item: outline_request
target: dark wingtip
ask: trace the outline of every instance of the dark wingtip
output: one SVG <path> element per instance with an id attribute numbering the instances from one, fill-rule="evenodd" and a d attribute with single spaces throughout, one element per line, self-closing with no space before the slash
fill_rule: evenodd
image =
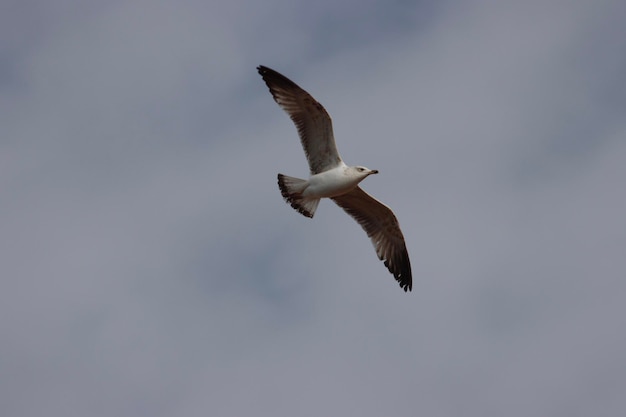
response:
<path id="1" fill-rule="evenodd" d="M 401 272 L 396 278 L 400 285 L 402 289 L 403 288 L 405 292 L 409 292 L 412 291 L 412 275 L 410 267 L 410 263 L 407 269 Z M 408 262 L 408 257 L 407 259 L 407 264 Z"/>
<path id="2" fill-rule="evenodd" d="M 284 76 L 276 71 L 270 68 L 263 65 L 258 65 L 257 68 L 258 73 L 264 78 L 267 76 L 277 75 L 280 77 L 284 77 Z"/>
<path id="3" fill-rule="evenodd" d="M 412 291 L 412 275 L 410 263 L 408 256 L 408 253 L 404 253 L 404 258 L 398 263 L 402 265 L 400 270 L 392 270 L 390 267 L 390 262 L 387 260 L 384 261 L 385 266 L 390 270 L 401 288 L 406 292 Z"/>
<path id="4" fill-rule="evenodd" d="M 263 80 L 265 81 L 273 95 L 275 94 L 273 90 L 274 87 L 289 88 L 301 89 L 299 86 L 288 78 L 276 71 L 268 67 L 261 65 L 260 64 L 257 68 L 258 73 L 262 76 Z"/>
<path id="5" fill-rule="evenodd" d="M 410 281 L 404 281 L 402 277 L 399 277 L 395 279 L 398 281 L 400 287 L 406 292 L 411 292 L 412 290 L 412 282 Z"/>

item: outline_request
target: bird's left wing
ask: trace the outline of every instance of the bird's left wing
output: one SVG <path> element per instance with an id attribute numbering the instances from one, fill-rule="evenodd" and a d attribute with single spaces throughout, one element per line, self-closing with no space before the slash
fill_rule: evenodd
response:
<path id="1" fill-rule="evenodd" d="M 312 175 L 340 166 L 342 160 L 337 150 L 334 138 L 331 119 L 323 106 L 319 103 L 308 93 L 286 77 L 279 73 L 265 66 L 259 66 L 257 70 L 267 85 L 274 99 L 279 105 L 290 117 L 296 126 Z"/>

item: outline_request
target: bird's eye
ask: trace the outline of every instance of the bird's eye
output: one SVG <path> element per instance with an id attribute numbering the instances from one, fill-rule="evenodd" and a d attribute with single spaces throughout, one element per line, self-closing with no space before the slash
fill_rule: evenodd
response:
<path id="1" fill-rule="evenodd" d="M 358 169 L 361 173 L 364 169 L 362 167 L 359 167 Z"/>

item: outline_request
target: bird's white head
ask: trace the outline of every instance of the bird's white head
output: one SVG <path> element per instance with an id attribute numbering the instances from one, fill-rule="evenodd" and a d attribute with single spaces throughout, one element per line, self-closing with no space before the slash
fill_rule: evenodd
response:
<path id="1" fill-rule="evenodd" d="M 350 169 L 354 174 L 356 176 L 360 178 L 361 180 L 372 174 L 378 174 L 378 170 L 372 170 L 368 168 L 361 166 L 353 166 L 355 167 L 350 167 Z"/>

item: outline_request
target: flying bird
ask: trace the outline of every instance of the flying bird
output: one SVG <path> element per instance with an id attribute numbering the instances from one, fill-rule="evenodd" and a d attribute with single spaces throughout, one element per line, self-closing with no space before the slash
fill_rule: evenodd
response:
<path id="1" fill-rule="evenodd" d="M 362 190 L 358 184 L 367 177 L 378 172 L 362 166 L 349 166 L 344 163 L 337 150 L 333 134 L 331 118 L 322 105 L 315 100 L 311 95 L 283 75 L 265 66 L 258 66 L 257 70 L 267 85 L 275 101 L 290 117 L 296 126 L 310 169 L 310 176 L 308 180 L 278 174 L 278 185 L 284 200 L 302 215 L 313 218 L 321 198 L 330 198 L 358 222 L 370 238 L 378 257 L 388 269 L 405 292 L 412 290 L 412 276 L 410 262 L 404 238 L 395 215 L 391 209 Z"/>

